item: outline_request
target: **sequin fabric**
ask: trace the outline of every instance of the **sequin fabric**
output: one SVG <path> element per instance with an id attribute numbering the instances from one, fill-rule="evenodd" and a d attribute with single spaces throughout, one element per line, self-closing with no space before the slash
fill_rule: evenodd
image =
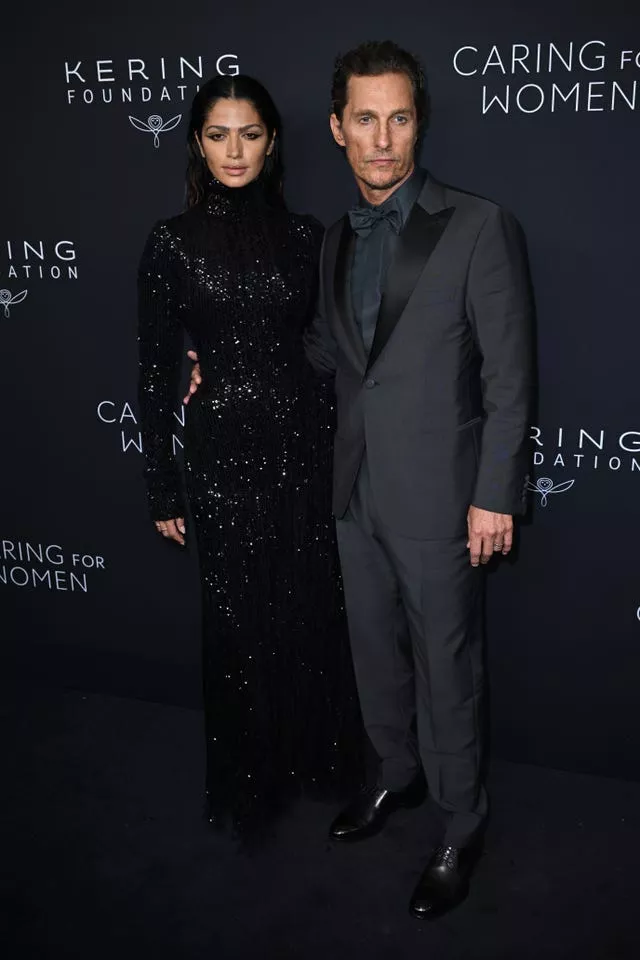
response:
<path id="1" fill-rule="evenodd" d="M 301 335 L 313 308 L 322 227 L 314 220 L 268 204 L 259 183 L 235 189 L 213 183 L 205 201 L 180 216 L 157 224 L 148 239 L 139 270 L 140 407 L 151 518 L 164 519 L 184 515 L 180 472 L 172 450 L 173 412 L 178 404 L 184 330 L 188 332 L 200 358 L 204 384 L 187 407 L 185 429 L 185 481 L 191 516 L 199 553 L 203 604 L 203 663 L 207 758 L 207 793 L 211 820 L 244 838 L 261 836 L 292 797 L 305 790 L 318 797 L 340 795 L 360 782 L 360 724 L 342 606 L 330 510 L 330 467 L 333 412 L 331 392 L 318 381 L 304 358 Z"/>

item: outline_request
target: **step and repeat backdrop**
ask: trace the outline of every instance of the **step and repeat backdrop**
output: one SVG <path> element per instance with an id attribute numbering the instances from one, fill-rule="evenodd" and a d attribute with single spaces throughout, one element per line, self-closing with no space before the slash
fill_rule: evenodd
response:
<path id="1" fill-rule="evenodd" d="M 0 324 L 3 469 L 0 478 L 0 592 L 3 652 L 28 678 L 197 705 L 199 694 L 199 619 L 196 556 L 159 539 L 147 517 L 136 393 L 135 273 L 142 245 L 153 223 L 182 209 L 186 122 L 191 98 L 202 81 L 214 74 L 252 73 L 267 85 L 284 115 L 288 202 L 292 209 L 311 212 L 328 225 L 354 200 L 351 177 L 327 127 L 333 57 L 364 39 L 391 38 L 420 55 L 428 72 L 433 112 L 421 160 L 438 178 L 498 201 L 516 213 L 526 232 L 537 300 L 539 393 L 532 435 L 531 514 L 520 527 L 517 556 L 490 574 L 487 613 L 494 753 L 511 759 L 630 777 L 640 777 L 640 725 L 637 714 L 640 655 L 640 447 L 638 274 L 640 71 L 640 13 L 629 3 L 491 0 L 406 0 L 398 9 L 378 0 L 327 0 L 317 6 L 282 0 L 215 5 L 197 0 L 181 7 L 163 0 L 95 6 L 74 1 L 59 7 L 39 1 L 6 12 L 0 61 L 2 109 L 0 256 Z M 176 397 L 174 447 L 181 451 L 184 413 Z"/>

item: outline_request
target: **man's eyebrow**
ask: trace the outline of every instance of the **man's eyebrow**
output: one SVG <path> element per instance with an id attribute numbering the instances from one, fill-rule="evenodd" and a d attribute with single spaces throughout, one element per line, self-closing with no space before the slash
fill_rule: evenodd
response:
<path id="1" fill-rule="evenodd" d="M 359 110 L 354 110 L 353 113 L 354 117 L 367 116 L 378 117 L 379 115 L 377 111 L 365 109 L 361 109 Z M 398 108 L 393 111 L 389 116 L 394 116 L 411 112 L 411 107 L 401 107 L 403 108 Z"/>

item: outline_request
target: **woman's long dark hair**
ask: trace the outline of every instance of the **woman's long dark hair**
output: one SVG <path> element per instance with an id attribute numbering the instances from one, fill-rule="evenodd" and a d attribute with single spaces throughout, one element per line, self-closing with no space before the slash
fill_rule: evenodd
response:
<path id="1" fill-rule="evenodd" d="M 200 151 L 196 137 L 200 137 L 206 117 L 216 101 L 220 99 L 246 100 L 252 103 L 266 128 L 269 140 L 275 135 L 274 147 L 270 155 L 266 157 L 261 179 L 268 197 L 272 202 L 281 202 L 283 171 L 281 156 L 281 145 L 282 127 L 280 115 L 270 95 L 264 86 L 253 78 L 245 75 L 229 76 L 214 76 L 204 84 L 194 98 L 191 109 L 187 139 L 186 206 L 190 208 L 202 200 L 206 193 L 206 187 L 211 175 Z"/>

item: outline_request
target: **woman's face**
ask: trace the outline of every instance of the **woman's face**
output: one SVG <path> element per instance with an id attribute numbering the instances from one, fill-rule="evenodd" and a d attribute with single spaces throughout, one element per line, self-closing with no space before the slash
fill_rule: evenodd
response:
<path id="1" fill-rule="evenodd" d="M 262 171 L 266 158 L 273 150 L 274 138 L 269 139 L 267 130 L 254 105 L 248 100 L 223 98 L 216 101 L 207 115 L 198 140 L 200 150 L 210 172 L 222 183 L 230 187 L 241 187 L 256 179 Z"/>

